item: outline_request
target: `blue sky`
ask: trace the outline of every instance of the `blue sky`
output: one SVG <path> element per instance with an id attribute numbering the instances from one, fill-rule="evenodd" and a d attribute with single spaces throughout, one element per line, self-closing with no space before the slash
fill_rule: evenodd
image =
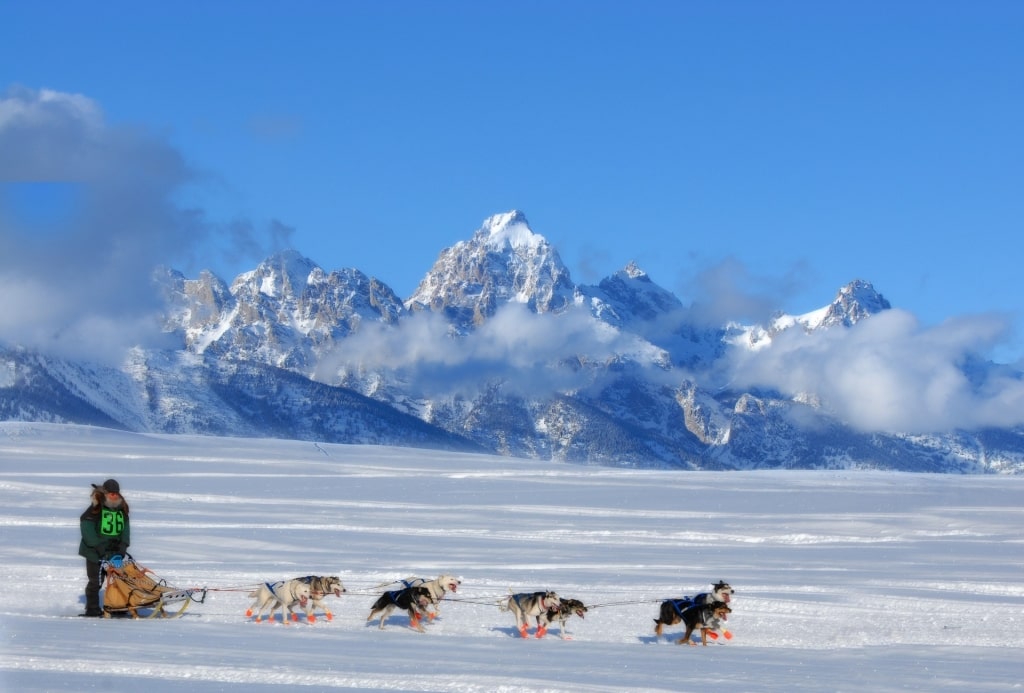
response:
<path id="1" fill-rule="evenodd" d="M 36 100 L 44 90 L 83 97 L 100 129 L 118 133 L 109 166 L 121 174 L 142 160 L 159 173 L 111 187 L 105 218 L 151 224 L 152 236 L 120 237 L 116 247 L 137 246 L 192 276 L 207 267 L 229 280 L 279 247 L 291 245 L 328 270 L 354 266 L 408 297 L 443 248 L 469 237 L 489 215 L 518 208 L 558 250 L 578 283 L 593 283 L 634 260 L 686 304 L 728 283 L 739 320 L 761 319 L 760 305 L 800 314 L 828 303 L 841 285 L 861 277 L 927 326 L 966 314 L 1001 313 L 1008 329 L 991 347 L 1000 360 L 1016 360 L 1024 349 L 1019 281 L 1024 209 L 1024 2 L 526 2 L 423 2 L 6 3 L 0 7 L 0 98 Z M 0 138 L 3 214 L 21 230 L 0 240 L 10 264 L 26 245 L 26 229 L 58 237 L 63 210 L 77 214 L 76 191 L 51 172 L 18 171 L 24 139 Z M 50 245 L 71 268 L 84 256 L 72 243 Z"/>

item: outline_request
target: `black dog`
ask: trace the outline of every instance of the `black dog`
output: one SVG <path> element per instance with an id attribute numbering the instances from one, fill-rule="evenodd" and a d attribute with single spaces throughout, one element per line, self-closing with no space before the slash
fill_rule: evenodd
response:
<path id="1" fill-rule="evenodd" d="M 731 610 L 725 602 L 716 601 L 709 604 L 698 604 L 692 605 L 682 611 L 679 620 L 685 624 L 686 628 L 684 636 L 677 640 L 676 644 L 688 643 L 694 645 L 690 640 L 691 634 L 699 628 L 702 645 L 707 646 L 707 634 L 722 621 L 726 620 Z M 662 626 L 659 622 L 658 629 Z"/>
<path id="2" fill-rule="evenodd" d="M 661 636 L 663 625 L 672 626 L 682 622 L 682 613 L 691 606 L 709 604 L 715 602 L 721 602 L 727 604 L 731 601 L 731 596 L 736 591 L 728 584 L 722 580 L 712 585 L 712 591 L 708 593 L 700 593 L 693 597 L 687 596 L 677 599 L 664 600 L 660 607 L 659 618 L 655 620 L 656 625 L 655 630 L 656 636 Z"/>
<path id="3" fill-rule="evenodd" d="M 420 585 L 399 590 L 387 592 L 380 596 L 373 605 L 367 621 L 371 621 L 380 613 L 380 620 L 379 628 L 384 630 L 384 622 L 391 612 L 397 608 L 405 610 L 409 614 L 411 626 L 420 632 L 425 632 L 420 624 L 420 620 L 426 613 L 426 608 L 432 603 L 429 589 Z"/>

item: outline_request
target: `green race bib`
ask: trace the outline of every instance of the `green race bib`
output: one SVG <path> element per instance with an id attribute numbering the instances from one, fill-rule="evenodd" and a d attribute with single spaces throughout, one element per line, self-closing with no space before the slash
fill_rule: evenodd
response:
<path id="1" fill-rule="evenodd" d="M 100 522 L 100 534 L 107 536 L 120 536 L 124 529 L 124 514 L 119 510 L 111 510 L 103 507 Z"/>

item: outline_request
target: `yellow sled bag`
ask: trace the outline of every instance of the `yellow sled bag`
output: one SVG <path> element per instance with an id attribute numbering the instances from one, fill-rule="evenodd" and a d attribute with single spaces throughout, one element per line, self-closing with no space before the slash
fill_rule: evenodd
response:
<path id="1" fill-rule="evenodd" d="M 107 577 L 103 603 L 104 616 L 109 617 L 116 614 L 129 615 L 134 618 L 139 618 L 138 609 L 152 608 L 147 617 L 160 616 L 179 616 L 192 600 L 202 602 L 205 598 L 206 590 L 201 588 L 177 589 L 167 586 L 163 580 L 154 580 L 152 571 L 138 564 L 130 558 L 126 558 L 119 567 L 109 563 L 105 564 Z M 182 602 L 181 607 L 173 614 L 165 611 L 164 606 L 175 602 Z M 197 598 L 196 593 L 202 594 Z"/>

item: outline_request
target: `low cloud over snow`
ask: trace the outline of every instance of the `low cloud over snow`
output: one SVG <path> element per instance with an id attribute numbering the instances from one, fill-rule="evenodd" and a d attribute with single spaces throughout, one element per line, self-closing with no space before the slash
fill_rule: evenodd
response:
<path id="1" fill-rule="evenodd" d="M 847 423 L 866 431 L 926 432 L 1020 425 L 1024 422 L 1024 383 L 1017 374 L 990 371 L 980 382 L 965 375 L 965 365 L 978 354 L 986 353 L 1003 338 L 1008 323 L 999 316 L 989 315 L 954 318 L 934 327 L 922 327 L 912 314 L 894 308 L 875 315 L 848 329 L 833 329 L 806 333 L 800 329 L 790 329 L 776 336 L 769 348 L 752 351 L 737 348 L 732 351 L 728 368 L 733 388 L 771 387 L 789 396 L 812 394 Z"/>
<path id="2" fill-rule="evenodd" d="M 336 371 L 344 368 L 387 369 L 399 372 L 408 383 L 424 394 L 453 393 L 465 390 L 477 391 L 482 384 L 501 380 L 506 391 L 537 395 L 584 386 L 590 382 L 593 374 L 583 374 L 566 362 L 605 363 L 617 355 L 646 353 L 647 361 L 660 355 L 659 351 L 640 339 L 593 320 L 582 310 L 571 310 L 558 315 L 533 313 L 520 304 L 509 303 L 474 332 L 463 337 L 453 338 L 445 321 L 434 313 L 419 313 L 406 320 L 397 328 L 369 325 L 347 339 L 334 355 L 323 360 L 319 370 L 319 378 L 329 382 Z"/>

